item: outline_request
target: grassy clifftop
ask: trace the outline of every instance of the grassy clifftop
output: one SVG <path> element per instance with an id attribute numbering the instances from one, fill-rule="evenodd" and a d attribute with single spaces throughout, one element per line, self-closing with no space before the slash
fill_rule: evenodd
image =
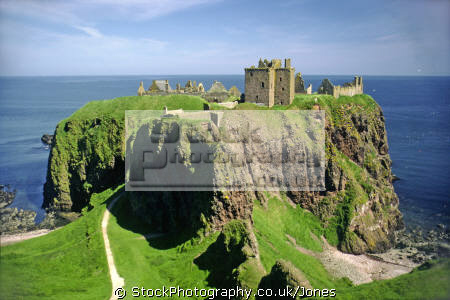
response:
<path id="1" fill-rule="evenodd" d="M 393 231 L 401 225 L 398 199 L 393 189 L 384 119 L 381 109 L 369 95 L 335 98 L 324 95 L 297 95 L 290 106 L 276 106 L 271 109 L 321 109 L 326 111 L 326 192 L 296 192 L 280 193 L 224 192 L 124 193 L 113 210 L 108 229 L 109 238 L 119 274 L 124 278 L 127 291 L 133 286 L 152 288 L 178 285 L 183 288 L 233 287 L 237 285 L 254 289 L 290 285 L 309 286 L 318 289 L 336 289 L 337 299 L 445 299 L 450 293 L 447 285 L 450 266 L 448 260 L 425 265 L 408 274 L 392 279 L 355 286 L 345 277 L 337 278 L 328 272 L 318 253 L 326 251 L 320 237 L 325 236 L 330 243 L 347 252 L 359 253 L 381 251 L 391 246 Z M 53 209 L 82 211 L 83 216 L 72 223 L 46 236 L 2 248 L 0 293 L 6 299 L 73 299 L 107 299 L 111 290 L 101 232 L 101 217 L 107 203 L 115 196 L 113 190 L 124 181 L 124 111 L 136 109 L 168 109 L 202 110 L 205 101 L 198 97 L 175 95 L 170 96 L 123 97 L 111 100 L 91 102 L 57 125 L 51 152 L 45 190 L 45 206 Z M 235 109 L 269 109 L 244 102 Z"/>
<path id="2" fill-rule="evenodd" d="M 74 114 L 57 125 L 48 165 L 47 179 L 44 189 L 44 207 L 65 211 L 79 211 L 88 204 L 91 194 L 118 185 L 124 181 L 124 150 L 123 146 L 124 132 L 124 114 L 126 110 L 163 110 L 165 106 L 169 109 L 203 110 L 204 100 L 199 97 L 179 95 L 161 96 L 123 97 L 110 100 L 93 101 L 78 109 Z"/>
<path id="3" fill-rule="evenodd" d="M 391 184 L 392 176 L 383 114 L 377 103 L 368 95 L 335 98 L 328 95 L 297 95 L 290 106 L 275 106 L 270 109 L 285 110 L 299 109 L 304 110 L 320 108 L 326 112 L 326 152 L 327 158 L 326 183 L 327 192 L 293 192 L 286 195 L 292 201 L 311 211 L 320 218 L 327 229 L 325 234 L 328 240 L 342 250 L 355 253 L 382 251 L 392 246 L 393 231 L 401 226 L 401 216 L 398 210 L 398 199 Z M 94 101 L 87 104 L 57 126 L 48 165 L 47 181 L 44 188 L 44 206 L 53 209 L 67 211 L 80 211 L 84 207 L 89 206 L 90 195 L 121 184 L 124 179 L 124 110 L 162 110 L 166 105 L 169 109 L 202 110 L 206 102 L 199 97 L 183 95 L 162 96 L 124 97 L 111 100 Z M 253 199 L 259 196 L 249 193 L 237 193 L 229 195 L 214 195 L 214 201 L 209 202 L 210 208 L 203 212 L 209 223 L 219 219 L 222 224 L 236 217 L 246 218 L 251 215 Z M 159 204 L 151 199 L 138 205 L 140 212 L 154 211 L 153 206 Z M 236 109 L 269 109 L 250 103 L 237 105 Z M 173 200 L 173 205 L 166 201 L 165 206 L 172 212 L 178 211 L 178 200 Z M 183 198 L 189 203 L 190 196 L 173 195 L 172 199 Z M 230 211 L 222 211 L 217 207 L 227 207 Z M 198 216 L 186 216 L 192 220 Z M 169 228 L 162 223 L 162 228 Z M 232 204 L 219 205 L 228 202 Z"/>

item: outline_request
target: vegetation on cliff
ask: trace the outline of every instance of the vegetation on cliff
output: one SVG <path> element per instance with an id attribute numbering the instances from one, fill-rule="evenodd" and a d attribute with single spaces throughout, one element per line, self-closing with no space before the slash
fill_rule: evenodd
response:
<path id="1" fill-rule="evenodd" d="M 225 286 L 219 282 L 237 282 L 242 286 L 254 288 L 273 286 L 269 283 L 283 282 L 288 284 L 297 283 L 307 287 L 336 289 L 336 299 L 445 299 L 450 293 L 448 286 L 450 263 L 446 260 L 428 263 L 412 272 L 390 280 L 377 281 L 354 287 L 347 279 L 334 279 L 316 258 L 299 252 L 289 241 L 286 234 L 295 238 L 297 244 L 320 252 L 320 244 L 310 233 L 317 237 L 324 233 L 319 218 L 283 199 L 271 197 L 264 203 L 257 202 L 253 214 L 254 224 L 250 228 L 246 222 L 237 220 L 228 223 L 221 232 L 216 232 L 207 236 L 194 234 L 188 230 L 177 233 L 157 234 L 155 228 L 135 217 L 127 194 L 123 193 L 112 212 L 108 228 L 108 233 L 118 272 L 125 280 L 125 288 L 129 293 L 132 286 L 143 286 L 147 288 L 158 288 L 178 285 L 184 289 L 196 287 L 200 289 Z M 45 236 L 22 242 L 18 244 L 2 247 L 0 255 L 0 294 L 5 299 L 109 299 L 111 291 L 111 283 L 109 279 L 103 242 L 101 238 L 101 219 L 107 204 L 120 193 L 120 188 L 93 195 L 91 201 L 93 208 L 76 221 Z M 254 233 L 259 251 L 255 251 Z"/>
<path id="2" fill-rule="evenodd" d="M 48 165 L 47 180 L 44 189 L 44 202 L 43 206 L 57 210 L 70 211 L 80 211 L 84 207 L 89 205 L 88 201 L 92 193 L 101 191 L 124 182 L 124 114 L 125 110 L 163 110 L 165 106 L 171 109 L 177 109 L 181 107 L 187 110 L 203 110 L 204 100 L 199 97 L 179 95 L 167 96 L 124 97 L 111 100 L 93 101 L 87 104 L 68 118 L 60 122 L 56 128 Z"/>
<path id="3" fill-rule="evenodd" d="M 1 247 L 0 255 L 0 293 L 2 299 L 105 299 L 111 294 L 111 285 L 101 230 L 101 219 L 108 200 L 114 194 L 114 190 L 107 190 L 100 194 L 94 194 L 90 201 L 92 208 L 89 212 L 85 212 L 84 216 L 69 224 L 44 236 L 24 241 L 20 243 Z"/>
<path id="4" fill-rule="evenodd" d="M 326 134 L 327 172 L 326 177 L 327 193 L 287 193 L 289 198 L 319 216 L 327 229 L 325 235 L 330 242 L 345 251 L 356 253 L 383 251 L 392 245 L 393 231 L 401 226 L 401 216 L 398 210 L 398 199 L 391 184 L 392 178 L 383 116 L 380 108 L 370 96 L 358 95 L 351 97 L 344 96 L 337 99 L 328 95 L 297 95 L 290 106 L 275 106 L 271 109 L 324 109 L 327 117 Z M 124 97 L 111 100 L 90 102 L 67 119 L 60 122 L 56 129 L 44 191 L 45 197 L 44 206 L 58 210 L 79 211 L 89 204 L 87 200 L 91 194 L 122 183 L 124 171 L 124 110 L 163 109 L 166 105 L 169 109 L 202 110 L 206 103 L 202 98 L 184 95 Z M 247 198 L 241 203 L 251 203 L 256 196 L 248 193 L 244 195 L 235 193 L 236 199 Z M 239 104 L 236 109 L 269 109 L 248 103 Z M 213 222 L 210 209 L 203 207 L 203 213 L 209 223 Z M 210 204 L 227 201 L 219 196 Z M 145 211 L 145 204 L 141 204 L 136 211 L 140 212 Z M 148 203 L 148 207 L 151 211 L 154 204 Z M 196 219 L 201 211 L 196 211 Z M 240 215 L 250 216 L 248 212 Z M 188 197 L 182 194 L 179 198 Z M 179 201 L 173 204 L 179 206 Z"/>
<path id="5" fill-rule="evenodd" d="M 140 285 L 148 288 L 179 284 L 184 287 L 214 287 L 238 285 L 255 288 L 268 282 L 277 282 L 279 276 L 307 282 L 315 288 L 335 288 L 339 290 L 338 297 L 349 298 L 349 293 L 356 292 L 364 296 L 385 290 L 386 295 L 401 295 L 401 291 L 386 281 L 353 287 L 349 280 L 333 278 L 316 257 L 300 252 L 296 246 L 315 252 L 322 251 L 321 235 L 345 252 L 359 253 L 383 251 L 392 246 L 394 231 L 402 226 L 401 215 L 398 209 L 398 199 L 393 189 L 384 119 L 381 109 L 371 97 L 366 95 L 336 98 L 326 95 L 297 95 L 290 106 L 275 106 L 270 109 L 323 109 L 326 114 L 326 192 L 298 192 L 276 193 L 246 192 L 181 192 L 129 193 L 120 200 L 114 210 L 109 229 L 113 252 L 119 272 L 125 279 L 126 285 Z M 166 106 L 170 109 L 202 110 L 206 103 L 201 98 L 183 95 L 127 97 L 89 103 L 56 126 L 45 189 L 45 207 L 57 210 L 89 212 L 75 223 L 86 222 L 103 208 L 92 195 L 123 183 L 124 169 L 124 110 L 156 109 L 161 110 Z M 408 280 L 434 280 L 438 278 L 428 270 L 419 270 L 396 279 L 401 286 Z M 441 277 L 450 267 L 445 261 L 432 269 Z M 238 104 L 237 109 L 269 109 L 248 103 Z M 420 290 L 419 286 L 411 289 L 422 299 L 430 290 Z M 70 224 L 56 232 L 64 232 L 75 225 Z M 430 286 L 442 286 L 442 280 L 433 282 Z M 92 262 L 91 266 L 101 266 L 104 262 Z M 20 273 L 17 278 L 27 278 L 25 273 Z M 43 245 L 36 242 L 35 251 Z M 449 294 L 447 290 L 433 295 Z M 14 262 L 13 257 L 8 257 L 7 262 Z"/>

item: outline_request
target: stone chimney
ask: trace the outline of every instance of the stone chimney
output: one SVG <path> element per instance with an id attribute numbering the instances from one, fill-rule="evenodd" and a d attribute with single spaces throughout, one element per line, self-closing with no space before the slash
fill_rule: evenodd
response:
<path id="1" fill-rule="evenodd" d="M 140 85 L 138 89 L 138 96 L 143 96 L 145 94 L 145 90 L 143 86 L 143 80 L 142 82 L 141 80 Z"/>
<path id="2" fill-rule="evenodd" d="M 289 58 L 287 59 L 285 59 L 285 68 L 291 68 L 291 59 Z"/>

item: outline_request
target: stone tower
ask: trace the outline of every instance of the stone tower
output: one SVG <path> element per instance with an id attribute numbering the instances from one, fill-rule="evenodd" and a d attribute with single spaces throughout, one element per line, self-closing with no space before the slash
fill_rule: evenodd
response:
<path id="1" fill-rule="evenodd" d="M 143 86 L 143 80 L 142 82 L 141 80 L 140 85 L 137 92 L 138 96 L 143 96 L 145 94 L 145 90 Z"/>
<path id="2" fill-rule="evenodd" d="M 245 68 L 245 97 L 246 101 L 251 102 L 262 103 L 270 107 L 276 104 L 286 105 L 291 104 L 295 93 L 295 69 L 291 65 L 291 59 L 285 59 L 283 67 L 280 59 L 273 59 L 269 62 L 266 58 L 264 61 L 260 58 L 258 68 L 253 67 L 249 68 Z"/>

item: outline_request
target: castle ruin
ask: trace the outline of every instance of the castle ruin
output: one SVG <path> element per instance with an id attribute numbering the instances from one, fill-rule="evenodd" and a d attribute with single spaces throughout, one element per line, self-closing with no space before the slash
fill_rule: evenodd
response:
<path id="1" fill-rule="evenodd" d="M 266 58 L 263 62 L 261 58 L 257 68 L 253 66 L 249 68 L 245 68 L 245 101 L 263 104 L 270 107 L 276 104 L 281 105 L 288 105 L 292 103 L 295 92 L 294 80 L 295 70 L 291 65 L 291 60 L 286 58 L 283 67 L 280 59 L 273 59 L 269 62 Z"/>
<path id="2" fill-rule="evenodd" d="M 199 96 L 210 102 L 225 102 L 231 97 L 243 100 L 245 95 L 245 101 L 271 107 L 274 105 L 287 105 L 291 104 L 294 98 L 295 94 L 312 94 L 312 85 L 310 84 L 305 89 L 305 83 L 300 72 L 295 75 L 295 70 L 291 65 L 291 59 L 286 58 L 282 67 L 281 59 L 264 60 L 260 59 L 258 67 L 252 66 L 249 68 L 245 68 L 245 93 L 243 96 L 235 85 L 227 90 L 222 83 L 215 81 L 209 90 L 205 91 L 204 85 L 195 81 L 188 80 L 183 88 L 180 83 L 176 83 L 176 89 L 172 89 L 168 80 L 153 80 L 152 84 L 146 92 L 143 86 L 143 82 L 141 82 L 137 92 L 138 96 L 149 95 L 186 94 Z M 329 79 L 324 79 L 318 89 L 318 94 L 327 94 L 337 98 L 341 96 L 353 96 L 359 94 L 363 94 L 363 81 L 361 76 L 355 76 L 352 82 L 345 83 L 341 86 L 332 84 Z"/>
<path id="3" fill-rule="evenodd" d="M 153 80 L 152 84 L 149 88 L 148 90 L 151 92 L 166 92 L 168 93 L 172 91 L 172 89 L 169 84 L 168 80 Z"/>
<path id="4" fill-rule="evenodd" d="M 353 82 L 344 83 L 343 86 L 338 85 L 334 86 L 328 79 L 324 79 L 319 87 L 318 92 L 320 94 L 325 94 L 332 95 L 336 98 L 339 98 L 339 96 L 353 96 L 359 94 L 363 94 L 363 81 L 361 76 L 355 76 Z"/>
<path id="5" fill-rule="evenodd" d="M 305 85 L 304 81 L 300 72 L 296 74 L 295 79 L 295 93 L 306 94 L 312 94 L 312 86 L 310 83 L 306 89 L 305 90 Z"/>
<path id="6" fill-rule="evenodd" d="M 232 97 L 239 99 L 241 95 L 240 91 L 234 86 L 227 90 L 222 83 L 218 81 L 214 81 L 210 89 L 206 92 L 203 83 L 198 83 L 189 79 L 183 88 L 178 82 L 175 89 L 172 89 L 170 85 L 168 80 L 153 80 L 151 85 L 146 91 L 143 86 L 143 82 L 141 81 L 137 92 L 138 96 L 151 95 L 185 94 L 199 96 L 210 102 L 223 102 L 227 100 Z"/>

